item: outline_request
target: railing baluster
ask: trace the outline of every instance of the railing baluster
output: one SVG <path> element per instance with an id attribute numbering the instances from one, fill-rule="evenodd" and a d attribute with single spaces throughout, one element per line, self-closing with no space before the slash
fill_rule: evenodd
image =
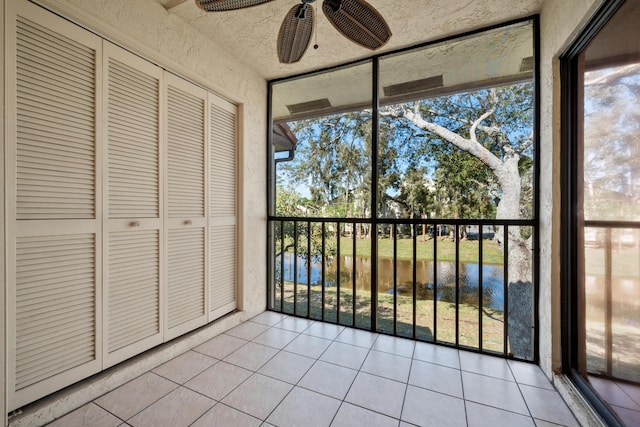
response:
<path id="1" fill-rule="evenodd" d="M 298 222 L 294 220 L 294 280 L 294 292 L 293 303 L 294 307 L 293 312 L 294 310 L 294 315 L 297 315 L 297 311 L 298 279 Z"/>
<path id="2" fill-rule="evenodd" d="M 509 234 L 508 225 L 504 225 L 503 232 L 504 245 L 503 252 L 504 277 L 503 282 L 503 295 L 504 299 L 503 316 L 504 323 L 503 324 L 503 343 L 504 351 L 503 349 L 504 356 L 508 356 L 508 330 L 509 322 L 508 315 L 509 299 L 508 297 L 509 277 L 508 273 L 509 269 Z"/>
<path id="3" fill-rule="evenodd" d="M 309 220 L 307 223 L 307 317 L 310 318 L 311 316 L 311 275 L 312 271 L 311 252 L 311 240 L 312 236 L 311 227 L 311 223 Z"/>
<path id="4" fill-rule="evenodd" d="M 285 279 L 284 272 L 285 268 L 284 251 L 284 221 L 280 221 L 280 262 L 281 266 L 280 270 L 280 283 L 281 287 L 280 292 L 280 311 L 283 312 L 284 310 L 284 302 L 285 282 L 284 277 Z"/>
<path id="5" fill-rule="evenodd" d="M 325 273 L 326 275 L 325 268 L 325 252 L 326 246 L 325 242 L 326 236 L 326 227 L 325 222 L 322 222 L 321 235 L 322 233 L 321 248 L 322 253 L 321 256 L 321 287 L 322 285 L 321 294 L 321 305 L 322 303 L 321 312 L 321 318 L 323 322 L 325 319 Z"/>
<path id="6" fill-rule="evenodd" d="M 352 326 L 355 327 L 356 325 L 356 224 L 355 221 L 352 225 L 352 247 L 353 245 L 352 260 L 353 264 L 352 275 Z"/>
<path id="7" fill-rule="evenodd" d="M 336 287 L 337 291 L 336 300 L 336 323 L 340 325 L 340 318 L 341 306 L 340 301 L 341 293 L 340 289 L 341 269 L 340 271 L 341 263 L 341 235 L 340 222 L 336 222 L 336 237 L 337 241 L 336 246 Z"/>
<path id="8" fill-rule="evenodd" d="M 395 222 L 392 226 L 393 234 L 393 334 L 397 336 L 397 291 L 398 293 L 397 284 L 397 225 Z"/>
<path id="9" fill-rule="evenodd" d="M 437 277 L 437 264 L 438 260 L 437 253 L 437 238 L 439 229 L 438 228 L 439 226 L 436 222 L 434 230 L 433 260 L 433 308 L 434 312 L 433 327 L 433 341 L 436 342 L 437 340 Z"/>
<path id="10" fill-rule="evenodd" d="M 457 347 L 459 344 L 459 266 L 460 262 L 459 251 L 459 234 L 460 232 L 458 223 L 454 225 L 455 237 L 455 343 Z"/>
<path id="11" fill-rule="evenodd" d="M 413 235 L 412 248 L 413 252 L 412 255 L 413 259 L 412 272 L 412 284 L 413 282 L 412 291 L 412 338 L 415 339 L 416 337 L 416 320 L 417 314 L 416 310 L 417 302 L 417 283 L 416 285 L 417 279 L 417 225 L 413 224 Z"/>
<path id="12" fill-rule="evenodd" d="M 479 265 L 479 274 L 478 283 L 479 295 L 478 308 L 479 306 L 478 314 L 479 336 L 479 350 L 482 351 L 483 347 L 483 225 L 481 224 L 478 225 L 479 232 L 478 238 L 479 242 L 479 253 L 478 257 Z"/>

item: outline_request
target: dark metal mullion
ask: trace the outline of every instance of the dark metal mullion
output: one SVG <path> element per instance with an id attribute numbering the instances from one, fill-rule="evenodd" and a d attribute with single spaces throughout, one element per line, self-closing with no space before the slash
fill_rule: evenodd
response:
<path id="1" fill-rule="evenodd" d="M 340 262 L 341 254 L 340 256 L 341 248 L 340 243 L 341 237 L 340 226 L 340 222 L 336 222 L 336 237 L 337 241 L 336 248 L 336 288 L 337 292 L 336 299 L 337 303 L 336 308 L 336 323 L 340 325 L 340 313 L 341 309 L 340 298 L 341 294 L 340 289 L 340 280 L 341 276 L 340 271 Z"/>
<path id="2" fill-rule="evenodd" d="M 311 274 L 312 270 L 311 259 L 311 222 L 307 220 L 307 317 L 310 318 L 311 316 Z"/>
<path id="3" fill-rule="evenodd" d="M 280 292 L 280 312 L 284 312 L 284 292 L 285 288 L 284 271 L 285 267 L 284 254 L 284 221 L 281 221 L 280 224 L 280 261 L 281 265 L 280 278 L 281 287 Z"/>
<path id="4" fill-rule="evenodd" d="M 326 227 L 324 222 L 322 223 L 321 248 L 322 253 L 321 256 L 321 263 L 322 261 L 321 270 L 321 287 L 322 285 L 321 294 L 321 305 L 322 303 L 321 312 L 321 318 L 323 322 L 325 319 L 325 284 L 326 278 L 325 263 L 325 253 L 326 245 L 325 241 L 326 237 Z"/>
<path id="5" fill-rule="evenodd" d="M 293 301 L 294 305 L 294 315 L 297 315 L 297 297 L 298 275 L 298 223 L 296 220 L 294 223 L 294 275 L 293 273 L 294 281 L 294 297 Z"/>
<path id="6" fill-rule="evenodd" d="M 503 281 L 503 321 L 504 319 L 503 328 L 503 350 L 504 356 L 508 356 L 508 329 L 509 325 L 508 312 L 509 305 L 508 290 L 509 285 L 508 281 L 509 275 L 508 276 L 509 264 L 509 237 L 508 225 L 504 225 L 503 232 L 504 247 L 503 254 L 504 258 L 503 263 L 504 267 L 503 276 L 504 276 Z"/>
<path id="7" fill-rule="evenodd" d="M 371 215 L 372 219 L 371 230 L 373 233 L 371 240 L 371 258 L 373 261 L 371 264 L 371 292 L 370 301 L 371 307 L 370 330 L 375 332 L 377 328 L 378 288 L 378 254 L 377 250 L 378 242 L 378 230 L 377 226 L 379 218 L 378 205 L 378 172 L 379 118 L 379 59 L 375 57 L 371 61 L 372 71 L 372 121 L 371 144 L 372 155 L 371 162 Z"/>
<path id="8" fill-rule="evenodd" d="M 352 325 L 354 328 L 356 325 L 356 248 L 356 225 L 355 221 L 352 225 L 352 261 L 353 265 L 352 274 Z"/>
<path id="9" fill-rule="evenodd" d="M 417 309 L 416 310 L 417 301 L 416 291 L 417 273 L 417 226 L 413 224 L 413 255 L 412 278 L 413 287 L 412 302 L 412 338 L 415 339 L 416 337 L 416 327 Z"/>
<path id="10" fill-rule="evenodd" d="M 393 335 L 397 335 L 397 225 L 393 223 L 392 227 L 393 233 L 393 295 L 393 302 L 394 306 L 393 313 Z"/>
<path id="11" fill-rule="evenodd" d="M 479 298 L 478 305 L 479 309 L 478 318 L 479 340 L 479 350 L 482 351 L 483 347 L 483 225 L 479 223 L 479 234 L 478 238 L 479 242 L 479 255 L 478 253 L 479 271 L 478 281 L 479 289 Z"/>
<path id="12" fill-rule="evenodd" d="M 455 294 L 455 341 L 457 347 L 459 344 L 459 266 L 460 262 L 459 257 L 459 224 L 454 225 L 455 235 Z"/>
<path id="13" fill-rule="evenodd" d="M 433 318 L 433 341 L 436 342 L 437 340 L 437 244 L 438 228 L 439 226 L 436 222 L 434 229 L 434 239 L 433 256 L 434 260 L 433 265 L 433 307 L 434 311 Z"/>

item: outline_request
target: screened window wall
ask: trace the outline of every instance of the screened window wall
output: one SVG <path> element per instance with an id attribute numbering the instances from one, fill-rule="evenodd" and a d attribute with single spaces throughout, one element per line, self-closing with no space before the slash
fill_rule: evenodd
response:
<path id="1" fill-rule="evenodd" d="M 400 336 L 534 361 L 537 353 L 535 268 L 536 226 L 536 149 L 535 20 L 527 20 L 398 52 L 332 70 L 271 82 L 271 113 L 269 310 Z"/>

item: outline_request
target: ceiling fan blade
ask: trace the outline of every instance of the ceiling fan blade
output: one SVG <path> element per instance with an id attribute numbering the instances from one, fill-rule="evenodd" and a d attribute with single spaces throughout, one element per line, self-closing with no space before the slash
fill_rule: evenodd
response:
<path id="1" fill-rule="evenodd" d="M 269 2 L 274 0 L 195 0 L 197 6 L 207 12 L 226 11 L 245 8 L 254 6 Z"/>
<path id="2" fill-rule="evenodd" d="M 388 25 L 379 12 L 364 0 L 324 0 L 322 9 L 327 18 L 340 33 L 347 38 L 357 44 L 372 50 L 378 49 L 386 44 L 392 34 Z"/>
<path id="3" fill-rule="evenodd" d="M 278 36 L 277 44 L 279 61 L 286 64 L 298 62 L 302 57 L 306 51 L 310 43 L 313 31 L 314 23 L 314 12 L 312 7 L 307 7 L 306 2 L 301 5 L 294 6 L 287 14 L 281 25 Z"/>

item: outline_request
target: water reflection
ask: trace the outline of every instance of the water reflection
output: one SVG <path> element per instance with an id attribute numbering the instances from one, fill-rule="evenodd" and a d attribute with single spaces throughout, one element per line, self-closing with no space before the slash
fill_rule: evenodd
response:
<path id="1" fill-rule="evenodd" d="M 458 272 L 459 282 L 459 302 L 465 304 L 478 305 L 480 272 L 482 270 L 482 282 L 483 306 L 498 310 L 503 310 L 504 297 L 503 292 L 503 266 L 486 264 L 481 267 L 476 263 L 460 263 Z M 353 271 L 354 261 L 356 271 L 355 286 L 357 291 L 371 291 L 371 257 L 340 256 L 340 287 L 350 289 L 354 283 Z M 455 290 L 456 286 L 455 273 L 456 264 L 453 262 L 437 261 L 435 273 L 437 280 L 437 300 L 455 302 Z M 434 291 L 434 262 L 422 260 L 416 263 L 416 298 L 420 300 L 432 300 Z M 396 273 L 397 292 L 399 296 L 413 297 L 413 261 L 397 259 L 396 264 Z M 309 271 L 306 261 L 302 256 L 297 259 L 297 274 L 294 274 L 294 253 L 284 253 L 284 281 L 291 282 L 297 277 L 297 283 L 306 285 L 308 281 Z M 393 258 L 378 258 L 378 293 L 393 293 L 394 271 Z M 326 261 L 325 268 L 325 283 L 327 287 L 337 286 L 336 259 Z M 310 277 L 310 286 L 320 286 L 322 282 L 322 262 L 311 262 Z"/>

